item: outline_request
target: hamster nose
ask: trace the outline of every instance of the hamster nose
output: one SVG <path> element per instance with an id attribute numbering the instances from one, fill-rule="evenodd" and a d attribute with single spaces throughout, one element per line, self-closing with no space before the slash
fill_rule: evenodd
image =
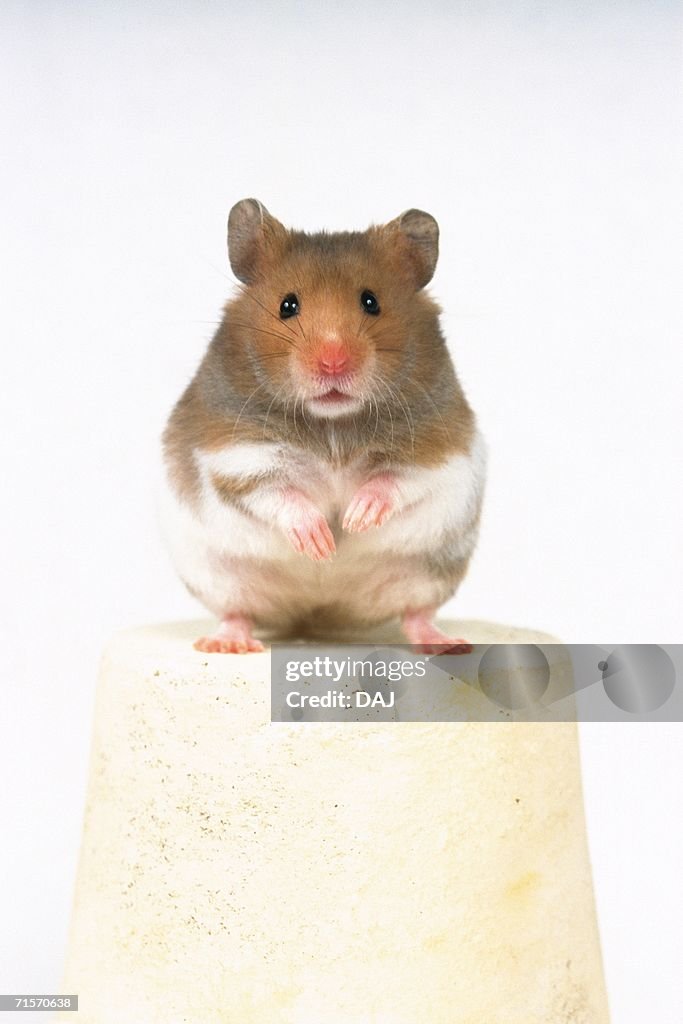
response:
<path id="1" fill-rule="evenodd" d="M 318 367 L 321 374 L 329 376 L 335 376 L 340 375 L 348 370 L 350 361 L 348 349 L 343 344 L 327 342 L 321 347 L 318 354 Z"/>

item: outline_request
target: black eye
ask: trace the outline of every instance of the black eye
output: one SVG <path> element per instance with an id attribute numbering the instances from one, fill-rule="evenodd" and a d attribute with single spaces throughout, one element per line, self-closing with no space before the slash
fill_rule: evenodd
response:
<path id="1" fill-rule="evenodd" d="M 299 311 L 299 301 L 296 295 L 292 293 L 290 293 L 283 299 L 280 305 L 280 316 L 282 319 L 286 319 L 296 315 Z"/>
<path id="2" fill-rule="evenodd" d="M 378 315 L 380 312 L 380 307 L 377 298 L 372 292 L 366 290 L 362 292 L 360 299 L 361 306 L 365 312 L 371 315 Z"/>

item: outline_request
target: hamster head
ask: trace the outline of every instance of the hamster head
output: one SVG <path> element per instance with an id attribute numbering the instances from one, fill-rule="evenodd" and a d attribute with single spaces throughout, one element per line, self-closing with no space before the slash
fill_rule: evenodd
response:
<path id="1" fill-rule="evenodd" d="M 255 199 L 244 199 L 231 208 L 228 224 L 228 245 L 231 268 L 243 286 L 226 308 L 227 322 L 235 347 L 235 359 L 244 359 L 274 402 L 299 403 L 310 416 L 328 419 L 350 417 L 369 407 L 394 402 L 402 381 L 415 365 L 429 359 L 430 348 L 442 343 L 438 325 L 439 306 L 422 290 L 432 277 L 438 256 L 438 224 L 428 213 L 411 209 L 391 222 L 360 232 L 310 234 L 285 228 Z"/>

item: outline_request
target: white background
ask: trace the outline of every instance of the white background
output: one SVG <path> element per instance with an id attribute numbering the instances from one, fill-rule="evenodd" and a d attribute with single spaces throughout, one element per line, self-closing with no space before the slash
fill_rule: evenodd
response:
<path id="1" fill-rule="evenodd" d="M 492 457 L 480 549 L 454 606 L 455 614 L 533 625 L 575 642 L 681 642 L 681 512 L 681 20 L 675 4 L 649 3 L 283 3 L 44 3 L 2 3 L 1 316 L 2 578 L 0 623 L 2 770 L 0 991 L 57 991 L 80 834 L 94 682 L 101 644 L 116 627 L 202 614 L 173 576 L 157 536 L 151 487 L 163 421 L 202 354 L 231 285 L 224 238 L 228 208 L 239 198 L 255 194 L 285 223 L 306 228 L 361 228 L 417 205 L 435 214 L 442 228 L 441 259 L 433 285 L 459 372 L 487 436 Z M 582 736 L 587 807 L 606 969 L 615 1024 L 680 1024 L 681 726 L 584 726 Z"/>

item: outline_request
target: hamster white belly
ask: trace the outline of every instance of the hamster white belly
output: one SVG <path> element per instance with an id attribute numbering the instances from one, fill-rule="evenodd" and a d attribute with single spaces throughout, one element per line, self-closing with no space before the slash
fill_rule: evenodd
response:
<path id="1" fill-rule="evenodd" d="M 436 468 L 396 468 L 401 494 L 401 509 L 380 527 L 352 534 L 342 528 L 343 515 L 355 493 L 371 473 L 365 458 L 340 466 L 287 445 L 232 445 L 210 453 L 194 452 L 202 487 L 195 503 L 182 498 L 165 477 L 160 500 L 161 525 L 176 569 L 190 591 L 219 617 L 238 612 L 251 618 L 256 625 L 277 631 L 299 630 L 311 633 L 340 626 L 371 625 L 399 616 L 411 608 L 436 607 L 453 594 L 465 572 L 476 540 L 485 470 L 485 445 L 477 433 L 468 453 L 456 454 Z M 307 496 L 325 516 L 335 540 L 336 553 L 330 560 L 314 561 L 296 552 L 277 523 L 278 488 L 268 483 L 275 472 Z M 216 473 L 236 481 L 257 477 L 261 491 L 257 515 L 241 499 L 225 500 L 214 484 Z M 269 500 L 274 508 L 272 518 L 266 514 Z"/>

